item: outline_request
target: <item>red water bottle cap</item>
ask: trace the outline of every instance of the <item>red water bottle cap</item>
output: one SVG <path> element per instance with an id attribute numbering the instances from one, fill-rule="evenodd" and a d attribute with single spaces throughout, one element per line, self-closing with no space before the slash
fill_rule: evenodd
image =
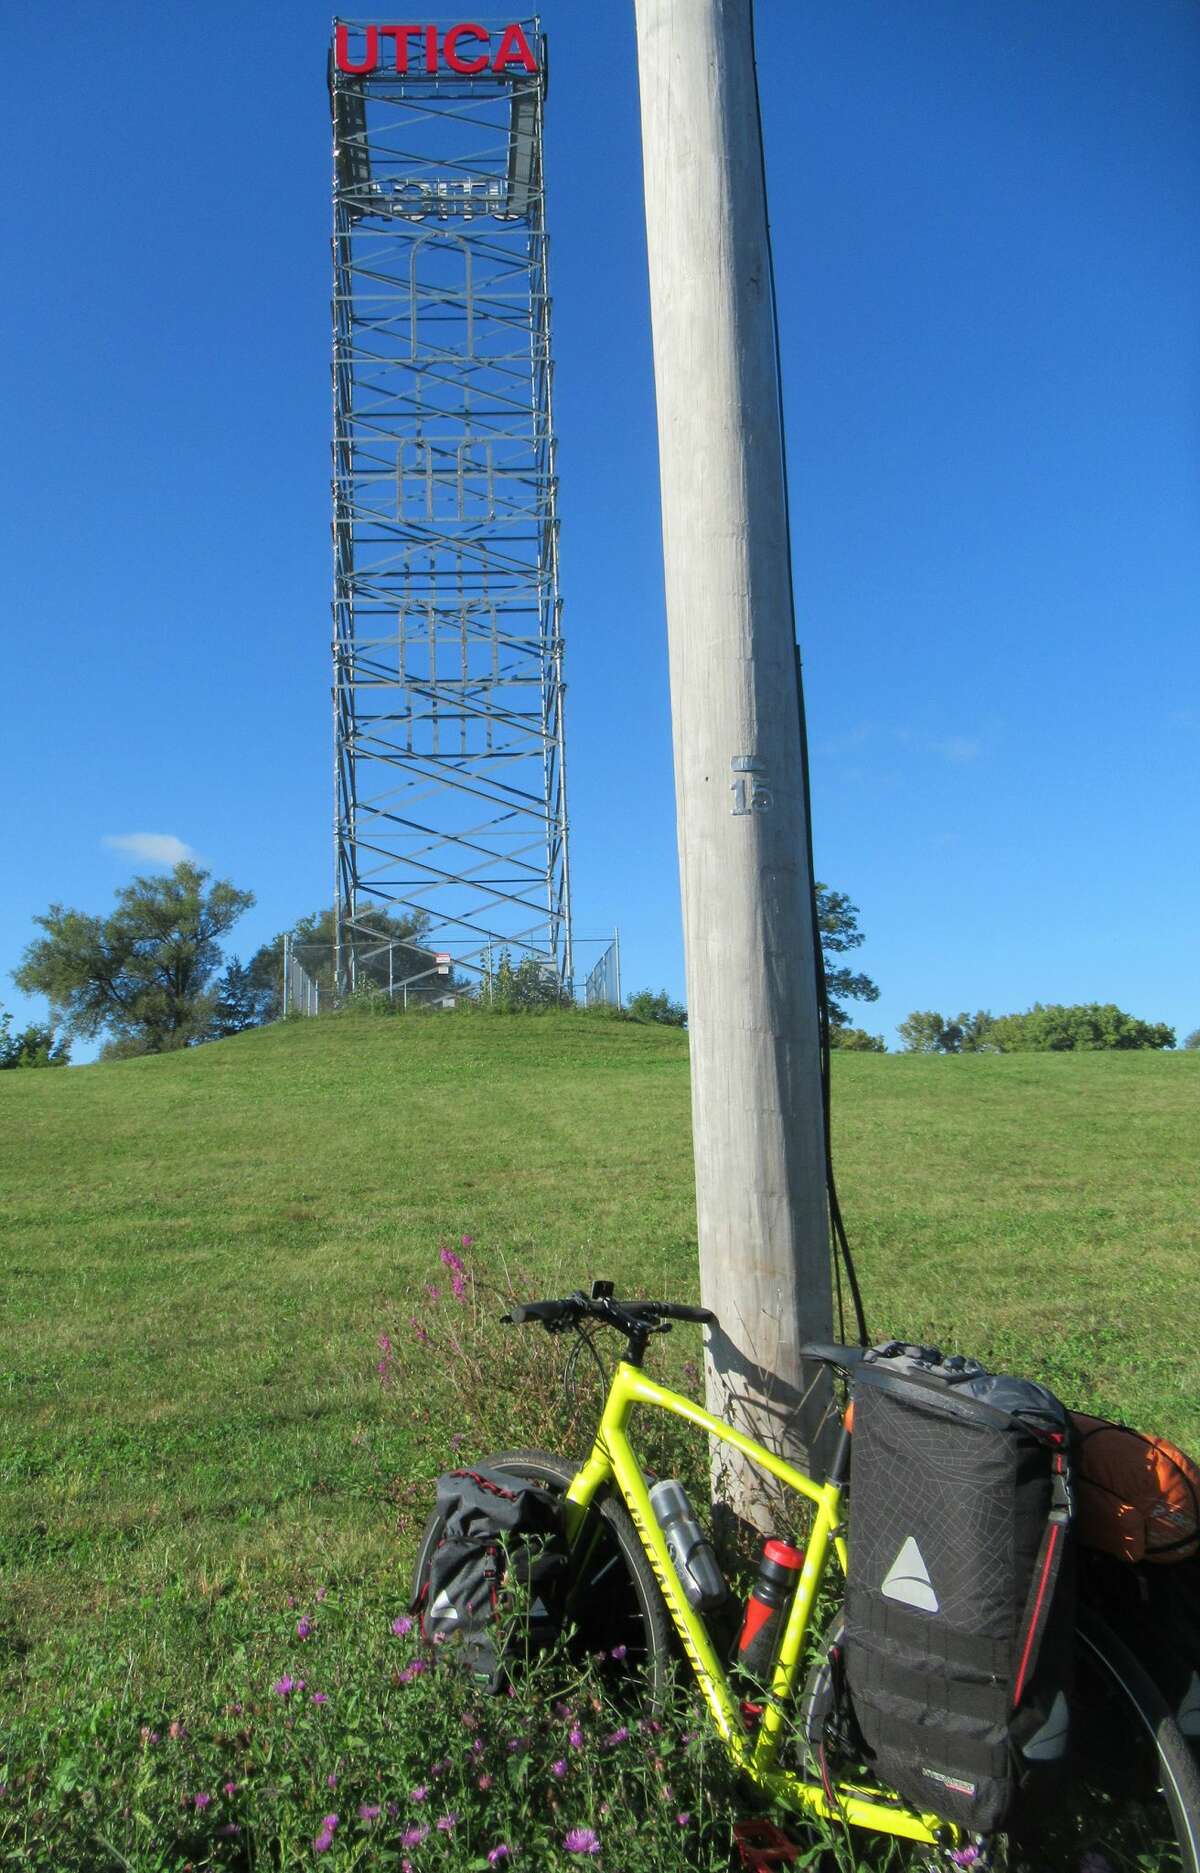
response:
<path id="1" fill-rule="evenodd" d="M 804 1552 L 787 1543 L 777 1539 L 769 1539 L 764 1546 L 764 1558 L 790 1570 L 799 1571 L 803 1566 L 805 1557 Z"/>

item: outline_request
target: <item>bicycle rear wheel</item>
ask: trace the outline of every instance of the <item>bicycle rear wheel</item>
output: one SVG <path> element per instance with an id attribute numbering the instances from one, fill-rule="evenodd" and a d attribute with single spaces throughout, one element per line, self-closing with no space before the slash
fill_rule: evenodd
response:
<path id="1" fill-rule="evenodd" d="M 1077 1628 L 1076 1681 L 1072 1702 L 1073 1752 L 1071 1777 L 1048 1817 L 988 1842 L 992 1867 L 1003 1873 L 1200 1873 L 1200 1775 L 1189 1747 L 1160 1692 L 1127 1647 L 1092 1614 L 1081 1611 Z M 802 1709 L 802 1728 L 810 1751 L 816 1748 L 833 1699 L 828 1652 L 840 1639 L 840 1617 L 833 1625 L 809 1677 Z M 895 1841 L 879 1842 L 873 1850 L 867 1836 L 854 1835 L 858 1864 L 882 1867 L 950 1867 L 950 1854 Z M 859 1776 L 862 1763 L 826 1759 L 834 1779 Z"/>
<path id="2" fill-rule="evenodd" d="M 650 1704 L 663 1699 L 668 1683 L 672 1630 L 655 1576 L 624 1505 L 609 1495 L 592 1507 L 576 1548 L 566 1617 L 577 1652 L 590 1654 L 613 1689 L 641 1686 Z M 482 1459 L 478 1467 L 497 1470 L 563 1495 L 577 1472 L 578 1466 L 541 1450 L 507 1451 Z M 441 1537 L 442 1523 L 436 1511 L 425 1527 L 414 1570 L 414 1599 L 425 1581 L 433 1551 Z"/>

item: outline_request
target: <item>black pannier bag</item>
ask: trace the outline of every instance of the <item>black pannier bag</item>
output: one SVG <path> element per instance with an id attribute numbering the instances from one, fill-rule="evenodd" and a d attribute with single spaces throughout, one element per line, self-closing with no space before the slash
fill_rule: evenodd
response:
<path id="1" fill-rule="evenodd" d="M 456 1470 L 438 1478 L 436 1513 L 443 1529 L 414 1603 L 425 1639 L 448 1646 L 489 1690 L 499 1690 L 512 1663 L 553 1643 L 561 1631 L 567 1564 L 562 1502 L 544 1488 L 502 1471 Z"/>
<path id="2" fill-rule="evenodd" d="M 877 1776 L 915 1805 L 984 1835 L 1031 1819 L 1060 1780 L 1068 1752 L 1075 1595 L 1068 1415 L 1055 1396 L 1036 1383 L 987 1374 L 975 1361 L 943 1358 L 938 1349 L 892 1344 L 875 1350 L 855 1369 L 844 1652 L 845 1678 L 855 1717 Z"/>

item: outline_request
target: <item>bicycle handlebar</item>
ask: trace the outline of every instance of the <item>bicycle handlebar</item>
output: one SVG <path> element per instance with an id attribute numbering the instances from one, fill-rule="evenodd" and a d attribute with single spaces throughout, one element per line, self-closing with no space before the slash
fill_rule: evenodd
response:
<path id="1" fill-rule="evenodd" d="M 717 1316 L 706 1308 L 668 1302 L 636 1300 L 618 1300 L 611 1296 L 592 1298 L 580 1292 L 564 1299 L 514 1303 L 505 1319 L 514 1324 L 540 1323 L 551 1330 L 556 1326 L 589 1317 L 620 1327 L 666 1319 L 702 1323 L 716 1323 Z"/>

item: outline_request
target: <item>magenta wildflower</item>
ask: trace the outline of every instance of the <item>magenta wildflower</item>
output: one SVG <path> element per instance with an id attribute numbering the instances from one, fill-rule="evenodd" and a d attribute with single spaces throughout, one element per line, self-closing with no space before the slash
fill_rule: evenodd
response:
<path id="1" fill-rule="evenodd" d="M 328 1830 L 323 1828 L 312 1840 L 312 1846 L 314 1853 L 320 1854 L 329 1850 L 333 1844 L 333 1834 Z"/>
<path id="2" fill-rule="evenodd" d="M 339 1816 L 335 1813 L 325 1815 L 322 1826 L 332 1834 L 336 1830 L 339 1825 Z"/>
<path id="3" fill-rule="evenodd" d="M 475 1238 L 468 1234 L 464 1234 L 461 1238 L 461 1245 L 465 1250 L 473 1246 Z"/>
<path id="4" fill-rule="evenodd" d="M 568 1742 L 573 1749 L 580 1750 L 583 1746 L 583 1731 L 579 1724 L 575 1723 L 571 1728 L 568 1734 Z"/>
<path id="5" fill-rule="evenodd" d="M 331 1790 L 337 1788 L 338 1779 L 336 1773 L 329 1773 L 326 1778 L 326 1784 Z"/>
<path id="6" fill-rule="evenodd" d="M 412 1847 L 419 1846 L 427 1837 L 430 1831 L 428 1824 L 421 1823 L 408 1826 L 404 1831 L 401 1837 L 401 1844 L 406 1847 Z"/>
<path id="7" fill-rule="evenodd" d="M 232 1780 L 228 1780 L 223 1786 L 223 1792 L 227 1797 L 231 1797 L 237 1792 L 237 1786 L 236 1782 Z"/>
<path id="8" fill-rule="evenodd" d="M 296 1627 L 297 1637 L 303 1641 L 307 1640 L 315 1630 L 315 1624 L 306 1616 L 302 1616 L 298 1621 Z"/>
<path id="9" fill-rule="evenodd" d="M 446 1834 L 452 1833 L 458 1824 L 460 1816 L 456 1813 L 447 1813 L 438 1818 L 436 1825 L 438 1830 Z"/>
<path id="10" fill-rule="evenodd" d="M 623 1644 L 612 1647 L 610 1655 L 611 1659 L 615 1662 L 620 1662 L 627 1656 L 627 1647 Z"/>
<path id="11" fill-rule="evenodd" d="M 439 1284 L 435 1283 L 428 1283 L 426 1286 L 426 1293 L 429 1299 L 433 1301 L 439 1300 L 441 1296 L 441 1289 Z"/>
<path id="12" fill-rule="evenodd" d="M 185 1739 L 188 1733 L 184 1724 L 180 1720 L 175 1720 L 170 1725 L 168 1731 L 168 1735 L 171 1740 L 181 1740 Z"/>
<path id="13" fill-rule="evenodd" d="M 690 1826 L 692 1817 L 690 1811 L 682 1811 L 676 1814 L 676 1822 L 682 1828 L 686 1828 Z"/>
<path id="14" fill-rule="evenodd" d="M 400 1682 L 406 1684 L 411 1682 L 426 1670 L 426 1662 L 421 1659 L 415 1659 L 402 1671 L 398 1674 Z"/>
<path id="15" fill-rule="evenodd" d="M 379 1818 L 382 1811 L 379 1805 L 363 1803 L 359 1805 L 358 1812 L 359 1818 L 365 1822 L 372 1822 Z"/>
<path id="16" fill-rule="evenodd" d="M 391 1632 L 398 1637 L 405 1637 L 412 1630 L 413 1622 L 412 1617 L 399 1616 L 391 1624 Z"/>
<path id="17" fill-rule="evenodd" d="M 601 1850 L 600 1840 L 595 1831 L 588 1827 L 578 1827 L 568 1831 L 564 1838 L 563 1845 L 566 1852 L 582 1855 L 597 1855 Z"/>
<path id="18" fill-rule="evenodd" d="M 212 1799 L 211 1794 L 204 1792 L 196 1793 L 193 1799 L 195 1808 L 202 1811 L 210 1805 Z"/>
<path id="19" fill-rule="evenodd" d="M 414 1788 L 410 1793 L 410 1800 L 416 1803 L 422 1803 L 427 1800 L 430 1791 L 427 1784 L 421 1784 Z"/>
<path id="20" fill-rule="evenodd" d="M 410 1324 L 419 1343 L 426 1344 L 429 1340 L 429 1334 L 417 1317 L 413 1316 L 410 1320 Z"/>
<path id="21" fill-rule="evenodd" d="M 452 1278 L 451 1288 L 454 1298 L 460 1302 L 466 1301 L 466 1287 L 465 1278 L 456 1272 Z"/>
<path id="22" fill-rule="evenodd" d="M 603 1739 L 603 1743 L 606 1748 L 616 1747 L 628 1740 L 629 1732 L 627 1726 L 621 1725 L 612 1732 L 607 1734 Z"/>
<path id="23" fill-rule="evenodd" d="M 296 1681 L 286 1674 L 272 1684 L 271 1689 L 274 1694 L 282 1698 L 288 1697 L 296 1688 Z"/>
<path id="24" fill-rule="evenodd" d="M 312 1694 L 311 1701 L 314 1705 L 321 1706 L 328 1702 L 328 1694 L 319 1691 Z"/>
<path id="25" fill-rule="evenodd" d="M 494 1867 L 499 1865 L 504 1861 L 511 1858 L 511 1848 L 505 1843 L 501 1843 L 488 1851 L 487 1858 L 489 1866 Z"/>
<path id="26" fill-rule="evenodd" d="M 551 1773 L 557 1779 L 562 1779 L 566 1776 L 568 1767 L 567 1763 L 565 1759 L 558 1759 L 551 1766 Z"/>
<path id="27" fill-rule="evenodd" d="M 510 1754 L 516 1754 L 524 1752 L 527 1747 L 527 1739 L 523 1737 L 514 1737 L 507 1740 L 507 1749 Z"/>
<path id="28" fill-rule="evenodd" d="M 378 1346 L 385 1356 L 390 1355 L 392 1351 L 392 1343 L 388 1334 L 385 1330 L 378 1335 Z"/>
<path id="29" fill-rule="evenodd" d="M 472 1743 L 470 1747 L 470 1755 L 477 1760 L 485 1754 L 485 1745 L 481 1738 L 476 1738 Z"/>
<path id="30" fill-rule="evenodd" d="M 456 1275 L 461 1277 L 465 1272 L 465 1267 L 460 1257 L 452 1250 L 447 1247 L 443 1247 L 440 1252 L 440 1258 L 443 1264 L 450 1269 Z"/>
<path id="31" fill-rule="evenodd" d="M 477 1779 L 477 1786 L 481 1791 L 485 1792 L 491 1788 L 493 1781 L 491 1774 L 486 1772 L 479 1775 Z"/>
<path id="32" fill-rule="evenodd" d="M 429 1775 L 436 1777 L 446 1772 L 450 1767 L 450 1760 L 447 1756 L 434 1762 L 430 1767 Z"/>
<path id="33" fill-rule="evenodd" d="M 387 1385 L 390 1380 L 390 1366 L 388 1360 L 381 1360 L 376 1362 L 375 1369 L 378 1377 L 382 1385 Z"/>

